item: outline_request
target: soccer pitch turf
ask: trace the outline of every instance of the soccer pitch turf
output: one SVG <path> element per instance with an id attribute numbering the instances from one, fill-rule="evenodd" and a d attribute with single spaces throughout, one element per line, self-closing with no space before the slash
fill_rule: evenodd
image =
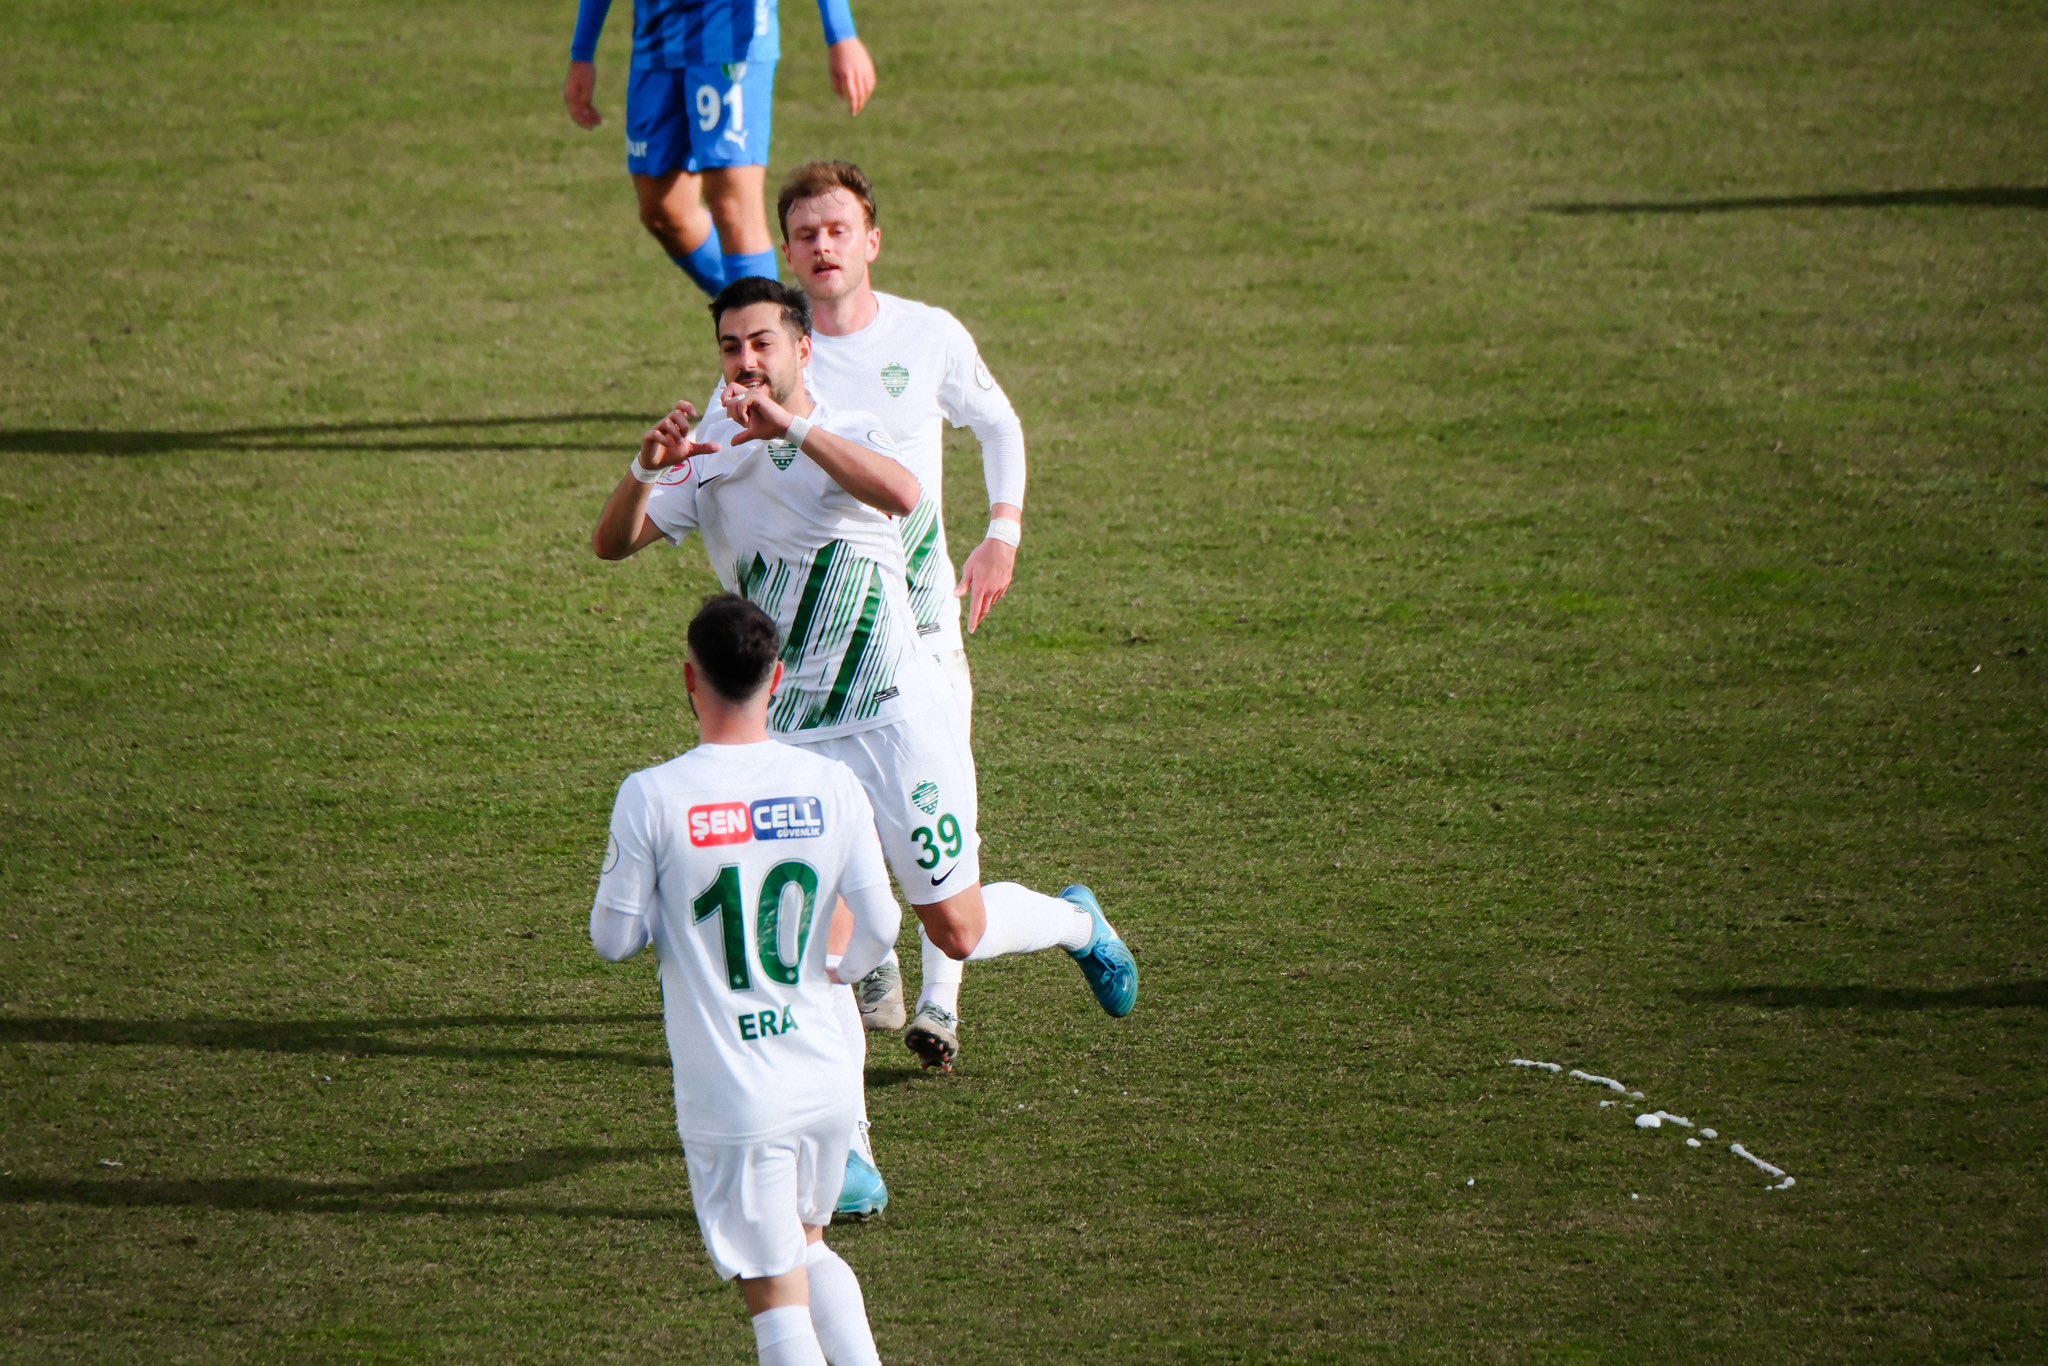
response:
<path id="1" fill-rule="evenodd" d="M 883 1041 L 868 1072 L 889 1213 L 838 1234 L 889 1361 L 1982 1360 L 2048 1356 L 2048 929 L 2048 688 L 2048 29 L 2037 6 L 1702 3 L 1035 4 L 865 0 L 856 10 L 883 84 L 857 122 L 831 103 L 810 5 L 786 0 L 773 175 L 818 154 L 861 161 L 882 197 L 881 286 L 959 313 L 1024 416 L 1034 470 L 1018 585 L 973 645 L 986 871 L 1046 888 L 1087 879 L 1140 955 L 1145 993 L 1130 1020 L 1104 1021 L 1067 963 L 1012 959 L 969 972 L 960 1073 L 932 1078 Z M 584 936 L 612 793 L 624 773 L 691 744 L 678 630 L 712 581 L 699 550 L 599 564 L 588 532 L 641 429 L 714 376 L 705 311 L 636 225 L 620 152 L 628 6 L 617 3 L 600 61 L 601 133 L 575 131 L 558 100 L 573 5 L 15 2 L 0 63 L 0 627 L 0 1357 L 15 1360 L 751 1360 L 739 1297 L 712 1277 L 688 1210 L 650 964 L 603 965 Z M 978 460 L 964 443 L 950 469 L 955 551 L 980 532 Z M 1699 1148 L 1630 1116 L 1659 1108 L 1719 1131 Z M 1511 1058 L 1618 1078 L 1637 1100 Z M 1777 1192 L 1731 1141 L 1797 1178 Z"/>

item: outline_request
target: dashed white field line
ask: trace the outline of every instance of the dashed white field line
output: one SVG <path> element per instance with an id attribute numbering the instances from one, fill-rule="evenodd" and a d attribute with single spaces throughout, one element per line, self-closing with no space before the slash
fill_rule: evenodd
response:
<path id="1" fill-rule="evenodd" d="M 1790 1187 L 1796 1183 L 1794 1178 L 1790 1176 L 1782 1169 L 1762 1160 L 1751 1153 L 1739 1142 L 1730 1145 L 1731 1152 L 1749 1162 L 1770 1176 L 1782 1178 L 1781 1183 L 1771 1189 L 1781 1189 Z"/>
<path id="2" fill-rule="evenodd" d="M 1633 1099 L 1643 1099 L 1643 1093 L 1639 1091 L 1631 1091 L 1622 1083 L 1614 1079 L 1574 1069 L 1569 1074 L 1572 1079 L 1603 1086 L 1617 1093 L 1626 1095 Z"/>
<path id="3" fill-rule="evenodd" d="M 1635 1127 L 1654 1130 L 1668 1124 L 1687 1129 L 1696 1129 L 1701 1138 L 1712 1140 L 1718 1138 L 1716 1129 L 1696 1126 L 1691 1119 L 1662 1109 L 1638 1113 L 1633 1120 Z M 1729 1151 L 1755 1166 L 1769 1176 L 1781 1179 L 1769 1190 L 1781 1190 L 1793 1187 L 1797 1180 L 1782 1169 L 1761 1159 L 1738 1142 L 1730 1144 Z M 1600 1086 L 1635 1100 L 1644 1100 L 1644 1092 L 1631 1090 L 1619 1080 L 1572 1068 L 1568 1074 L 1570 1079 Z M 1510 1066 L 1559 1074 L 1567 1072 L 1562 1064 L 1533 1059 L 1516 1058 L 1508 1060 Z M 1700 1148 L 1700 1138 L 1687 1136 L 1687 1147 Z M 1600 1108 L 1610 1108 L 1617 1103 L 1612 1100 L 1601 1100 Z"/>

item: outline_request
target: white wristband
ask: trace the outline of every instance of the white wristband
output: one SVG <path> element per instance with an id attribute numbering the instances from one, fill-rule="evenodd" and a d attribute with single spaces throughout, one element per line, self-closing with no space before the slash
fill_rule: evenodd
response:
<path id="1" fill-rule="evenodd" d="M 1019 547 L 1021 543 L 1021 522 L 1017 519 L 1005 517 L 997 517 L 990 520 L 986 534 L 986 539 L 1000 541 L 1013 547 Z"/>
<path id="2" fill-rule="evenodd" d="M 791 420 L 783 439 L 791 445 L 801 448 L 813 425 L 806 417 L 794 416 Z"/>
<path id="3" fill-rule="evenodd" d="M 669 472 L 666 468 L 658 470 L 647 470 L 641 463 L 637 454 L 629 463 L 629 471 L 637 481 L 643 484 L 650 484 L 655 483 L 661 479 Z"/>

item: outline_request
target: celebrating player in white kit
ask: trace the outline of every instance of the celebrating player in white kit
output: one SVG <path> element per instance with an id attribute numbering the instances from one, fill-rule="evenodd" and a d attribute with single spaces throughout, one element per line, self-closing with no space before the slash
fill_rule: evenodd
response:
<path id="1" fill-rule="evenodd" d="M 879 1362 L 855 1273 L 821 1239 L 841 1190 L 862 1098 L 864 1039 L 851 993 L 837 981 L 869 972 L 894 942 L 902 915 L 889 887 L 869 800 L 846 766 L 769 738 L 767 713 L 783 675 L 776 624 L 754 605 L 730 594 L 710 598 L 689 626 L 683 685 L 701 728 L 701 745 L 678 758 L 627 777 L 618 794 L 590 925 L 593 945 L 609 961 L 623 961 L 653 942 L 658 952 L 678 1120 L 699 1228 L 719 1276 L 738 1281 L 752 1317 L 760 1360 L 773 1366 Z M 856 925 L 843 958 L 830 963 L 818 913 L 827 916 L 842 897 Z"/>
<path id="2" fill-rule="evenodd" d="M 1086 886 L 1069 886 L 1056 899 L 1012 883 L 980 885 L 977 785 L 972 757 L 944 672 L 921 645 L 910 604 L 902 539 L 891 517 L 909 514 L 922 500 L 922 490 L 874 414 L 834 409 L 804 387 L 803 373 L 812 353 L 805 295 L 763 278 L 747 278 L 727 287 L 711 305 L 726 377 L 723 411 L 692 433 L 693 406 L 682 402 L 651 431 L 600 515 L 592 546 L 603 559 L 624 559 L 664 536 L 676 543 L 699 531 L 720 582 L 768 611 L 782 634 L 786 682 L 768 717 L 777 737 L 839 759 L 854 769 L 868 792 L 891 870 L 937 951 L 962 961 L 1062 947 L 1073 956 L 1099 1005 L 1112 1016 L 1128 1015 L 1139 991 L 1136 964 Z M 950 1050 L 926 1062 L 949 1066 Z"/>
<path id="3" fill-rule="evenodd" d="M 807 378 L 813 391 L 833 403 L 877 413 L 903 461 L 919 479 L 924 498 L 901 524 L 911 604 L 921 640 L 950 676 L 963 732 L 971 731 L 972 689 L 962 634 L 962 598 L 970 634 L 1010 588 L 1019 544 L 1026 475 L 1022 425 L 964 326 L 947 311 L 872 289 L 869 269 L 882 248 L 872 185 L 860 168 L 845 161 L 814 161 L 792 171 L 779 192 L 777 208 L 787 259 L 813 310 L 813 352 Z M 969 555 L 956 585 L 942 511 L 943 432 L 945 424 L 972 429 L 981 447 L 990 518 L 986 537 Z M 923 1058 L 949 1060 L 957 1053 L 962 966 L 921 935 L 922 987 L 905 1041 Z M 871 1028 L 896 1028 L 902 1023 L 900 973 L 893 956 L 860 989 L 863 1014 Z"/>

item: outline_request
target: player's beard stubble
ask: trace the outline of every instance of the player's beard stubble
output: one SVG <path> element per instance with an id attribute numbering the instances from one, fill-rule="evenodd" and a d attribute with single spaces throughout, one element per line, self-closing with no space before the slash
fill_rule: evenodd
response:
<path id="1" fill-rule="evenodd" d="M 775 403 L 787 409 L 796 393 L 800 383 L 801 371 L 779 383 L 774 375 L 763 369 L 749 369 L 738 372 L 731 383 L 749 387 L 757 385 L 764 386 Z"/>

